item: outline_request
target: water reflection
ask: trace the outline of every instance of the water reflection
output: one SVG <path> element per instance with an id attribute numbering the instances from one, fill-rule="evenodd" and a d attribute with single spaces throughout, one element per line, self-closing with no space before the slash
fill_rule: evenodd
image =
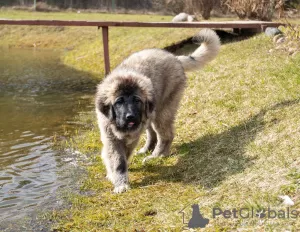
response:
<path id="1" fill-rule="evenodd" d="M 97 80 L 93 77 L 86 73 L 76 71 L 61 64 L 59 60 L 59 54 L 51 51 L 7 50 L 2 49 L 0 59 L 0 210 L 1 220 L 10 219 L 27 214 L 40 204 L 44 203 L 60 186 L 64 185 L 64 177 L 58 174 L 66 164 L 60 159 L 64 154 L 54 149 L 52 145 L 54 135 L 64 136 L 66 132 L 74 130 L 77 126 L 75 116 L 93 108 L 92 97 Z"/>

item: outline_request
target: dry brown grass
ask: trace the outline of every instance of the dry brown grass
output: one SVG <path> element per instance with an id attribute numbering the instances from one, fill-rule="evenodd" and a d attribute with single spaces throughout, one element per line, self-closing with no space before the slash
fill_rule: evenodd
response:
<path id="1" fill-rule="evenodd" d="M 288 54 L 293 57 L 297 56 L 300 52 L 300 26 L 299 24 L 291 23 L 286 17 L 283 22 L 287 24 L 285 25 L 287 26 L 279 28 L 283 31 L 283 34 L 275 36 L 273 39 L 274 45 L 275 50 L 279 50 L 284 52 Z M 274 52 L 274 49 L 271 49 L 270 52 Z"/>
<path id="2" fill-rule="evenodd" d="M 237 14 L 239 18 L 244 19 L 246 18 L 251 19 L 267 20 L 267 21 L 271 20 L 274 14 L 275 10 L 275 9 L 279 9 L 283 7 L 283 5 L 284 1 L 280 0 L 228 0 L 223 0 L 223 4 L 229 8 L 229 9 Z"/>
<path id="3" fill-rule="evenodd" d="M 176 0 L 166 0 L 166 4 L 167 10 L 177 14 L 181 12 L 186 12 L 190 14 L 199 15 L 201 15 L 203 19 L 207 20 L 208 18 L 209 20 L 212 11 L 219 1 L 220 0 L 188 0 L 184 1 Z"/>

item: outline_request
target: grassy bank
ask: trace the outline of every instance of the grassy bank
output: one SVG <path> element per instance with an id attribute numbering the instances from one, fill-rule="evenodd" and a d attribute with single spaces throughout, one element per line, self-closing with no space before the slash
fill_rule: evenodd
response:
<path id="1" fill-rule="evenodd" d="M 131 191 L 119 195 L 112 194 L 112 186 L 105 178 L 104 168 L 99 157 L 100 145 L 98 131 L 93 113 L 87 118 L 83 119 L 89 127 L 88 131 L 74 138 L 70 146 L 92 157 L 93 164 L 88 167 L 89 177 L 82 187 L 82 192 L 89 192 L 90 196 L 80 195 L 71 197 L 72 209 L 53 213 L 52 217 L 60 222 L 55 227 L 60 231 L 104 231 L 108 230 L 123 231 L 182 231 L 182 215 L 178 212 L 185 207 L 186 220 L 191 218 L 191 204 L 199 203 L 202 214 L 210 220 L 207 231 L 242 229 L 248 231 L 281 230 L 285 229 L 293 231 L 300 227 L 299 220 L 291 219 L 270 219 L 212 218 L 212 209 L 216 207 L 227 209 L 252 207 L 256 210 L 269 207 L 276 210 L 285 209 L 279 195 L 289 195 L 297 203 L 291 209 L 299 209 L 299 202 L 300 126 L 299 116 L 300 110 L 300 78 L 299 55 L 293 60 L 282 53 L 270 54 L 269 50 L 273 46 L 269 39 L 262 35 L 243 41 L 224 45 L 218 58 L 203 70 L 188 74 L 188 85 L 176 121 L 176 135 L 172 150 L 173 156 L 154 160 L 143 167 L 141 163 L 144 156 L 134 156 L 130 168 Z"/>
<path id="2" fill-rule="evenodd" d="M 223 45 L 219 57 L 201 71 L 188 73 L 188 85 L 181 103 L 176 122 L 176 134 L 172 149 L 172 157 L 153 159 L 143 167 L 141 160 L 146 156 L 134 156 L 130 167 L 129 174 L 132 189 L 125 193 L 118 195 L 112 193 L 112 186 L 105 178 L 105 172 L 99 156 L 101 147 L 98 129 L 96 125 L 94 111 L 88 116 L 80 119 L 86 126 L 65 145 L 90 156 L 92 163 L 86 166 L 89 174 L 81 188 L 83 194 L 70 196 L 71 208 L 52 212 L 48 216 L 57 223 L 52 227 L 58 231 L 181 231 L 183 227 L 181 210 L 184 209 L 186 222 L 191 218 L 191 204 L 199 204 L 202 215 L 210 220 L 205 230 L 214 231 L 243 229 L 247 231 L 283 230 L 296 231 L 300 226 L 300 219 L 282 219 L 236 218 L 212 217 L 212 211 L 215 206 L 224 209 L 254 208 L 254 211 L 269 207 L 277 211 L 286 209 L 279 195 L 289 195 L 296 204 L 290 208 L 300 210 L 300 193 L 299 189 L 300 173 L 300 117 L 300 55 L 291 58 L 278 51 L 268 53 L 274 46 L 270 40 L 262 34 L 243 41 Z M 113 67 L 129 53 L 148 47 L 162 47 L 192 35 L 196 30 L 143 29 L 111 30 L 110 45 Z M 78 37 L 70 38 L 74 47 L 61 60 L 74 68 L 99 74 L 103 74 L 101 41 L 94 38 L 95 34 L 100 35 L 96 30 L 86 28 L 90 33 L 90 40 L 85 36 L 80 44 L 78 40 L 83 32 L 76 32 Z M 12 43 L 5 34 L 0 36 L 0 43 L 6 44 Z M 70 28 L 63 32 L 54 32 L 54 37 L 80 29 Z M 145 17 L 159 17 L 169 20 L 166 16 L 138 16 L 138 20 L 150 20 Z M 66 16 L 55 13 L 57 18 Z M 126 16 L 133 19 L 137 16 Z M 162 21 L 156 18 L 152 21 Z M 21 39 L 18 44 L 23 44 Z"/>

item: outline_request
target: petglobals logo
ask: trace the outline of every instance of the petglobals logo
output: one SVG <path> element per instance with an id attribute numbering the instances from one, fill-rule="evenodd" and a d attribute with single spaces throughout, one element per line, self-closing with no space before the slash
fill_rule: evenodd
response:
<path id="1" fill-rule="evenodd" d="M 184 208 L 178 213 L 182 213 L 182 222 L 188 226 L 188 228 L 205 228 L 209 222 L 209 219 L 203 217 L 203 216 L 200 211 L 199 205 L 198 204 L 194 204 L 191 206 L 192 210 L 192 216 L 188 222 L 187 224 L 185 221 L 185 211 L 184 213 L 185 208 Z"/>
<path id="2" fill-rule="evenodd" d="M 235 209 L 237 208 L 222 210 L 224 209 L 218 208 L 213 208 L 212 216 L 215 218 L 219 216 L 221 216 L 227 219 L 238 218 L 246 219 L 250 218 L 271 219 L 277 218 L 282 219 L 293 219 L 300 218 L 300 212 L 294 209 L 295 210 L 293 210 L 288 207 L 287 208 L 283 210 L 284 209 L 277 210 L 269 208 L 265 208 L 257 210 L 253 208 L 245 208 Z"/>
<path id="3" fill-rule="evenodd" d="M 210 218 L 214 219 L 218 217 L 222 217 L 226 219 L 243 219 L 241 220 L 255 218 L 262 220 L 267 219 L 296 219 L 300 218 L 300 211 L 288 207 L 284 209 L 273 209 L 269 207 L 267 208 L 256 209 L 254 208 L 241 208 L 239 209 L 235 208 L 231 209 L 223 209 L 215 206 L 212 210 L 212 214 Z M 201 212 L 198 204 L 194 204 L 185 207 L 178 212 L 182 214 L 182 222 L 185 226 L 184 225 L 184 229 L 195 228 L 205 228 L 209 224 L 210 220 L 204 216 Z"/>

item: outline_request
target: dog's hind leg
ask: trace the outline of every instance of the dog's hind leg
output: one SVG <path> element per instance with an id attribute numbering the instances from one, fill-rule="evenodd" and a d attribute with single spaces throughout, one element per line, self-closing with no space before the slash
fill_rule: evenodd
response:
<path id="1" fill-rule="evenodd" d="M 182 83 L 178 83 L 176 88 L 172 91 L 166 99 L 163 105 L 167 106 L 156 111 L 156 115 L 154 120 L 152 123 L 153 128 L 156 133 L 157 138 L 157 142 L 154 150 L 151 155 L 144 158 L 143 163 L 150 159 L 161 156 L 166 156 L 170 155 L 170 148 L 173 141 L 174 135 L 174 123 L 176 114 L 179 104 L 184 88 L 184 80 Z"/>
<path id="2" fill-rule="evenodd" d="M 143 154 L 149 151 L 153 151 L 157 142 L 157 138 L 156 133 L 152 127 L 152 125 L 149 125 L 149 126 L 146 131 L 146 135 L 147 137 L 145 145 L 136 153 L 139 154 Z"/>
<path id="3" fill-rule="evenodd" d="M 157 142 L 154 150 L 151 155 L 144 158 L 143 163 L 150 159 L 161 156 L 166 156 L 170 155 L 170 149 L 174 136 L 173 127 L 174 119 L 173 117 L 168 119 L 168 121 L 161 121 L 161 119 L 159 124 L 154 124 L 154 129 L 156 133 L 157 137 Z"/>

